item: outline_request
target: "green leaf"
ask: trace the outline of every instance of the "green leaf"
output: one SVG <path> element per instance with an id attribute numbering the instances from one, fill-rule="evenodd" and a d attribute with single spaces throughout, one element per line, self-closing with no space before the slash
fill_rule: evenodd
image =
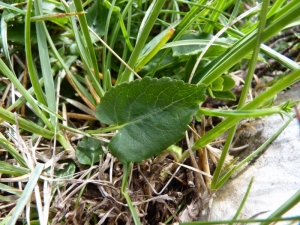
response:
<path id="1" fill-rule="evenodd" d="M 162 151 L 182 138 L 184 132 L 199 108 L 198 104 L 204 100 L 206 87 L 202 84 L 198 86 L 184 83 L 182 81 L 172 80 L 168 78 L 154 79 L 148 77 L 129 83 L 123 83 L 109 90 L 101 100 L 101 102 L 96 109 L 96 117 L 102 122 L 108 124 L 114 124 L 119 131 L 111 140 L 108 146 L 112 154 L 119 159 L 121 163 L 135 162 L 139 162 L 152 156 L 159 155 Z"/>
<path id="2" fill-rule="evenodd" d="M 206 45 L 198 45 L 193 44 L 189 45 L 179 46 L 173 47 L 173 56 L 178 57 L 186 56 L 195 55 L 201 52 L 205 46 Z M 179 40 L 192 40 L 197 39 L 202 40 L 202 39 L 206 40 L 210 40 L 211 39 L 211 35 L 203 33 L 200 33 L 200 34 L 193 31 L 190 31 L 192 32 L 188 34 L 184 34 Z"/>
<path id="3" fill-rule="evenodd" d="M 221 90 L 225 91 L 229 91 L 231 89 L 235 86 L 235 82 L 234 79 L 229 76 L 225 75 L 222 76 L 223 80 L 223 89 Z"/>
<path id="4" fill-rule="evenodd" d="M 100 140 L 88 137 L 86 137 L 82 139 L 78 145 L 75 152 L 78 159 L 78 162 L 82 164 L 92 165 L 93 164 L 99 162 L 99 155 L 103 154 L 103 152 Z"/>
<path id="5" fill-rule="evenodd" d="M 89 27 L 94 30 L 97 35 L 101 36 L 105 35 L 105 27 L 106 21 L 109 11 L 101 2 L 103 2 L 101 0 L 97 0 L 87 11 L 86 17 Z"/>
<path id="6" fill-rule="evenodd" d="M 212 82 L 211 87 L 212 90 L 215 91 L 222 91 L 223 89 L 223 81 L 224 81 L 222 77 L 220 77 L 218 78 Z"/>
<path id="7" fill-rule="evenodd" d="M 61 162 L 61 164 L 65 164 L 64 165 L 63 169 L 54 168 L 54 174 L 57 179 L 61 178 L 62 179 L 72 179 L 73 176 L 76 170 L 76 165 L 73 161 L 69 160 L 66 161 Z M 67 185 L 67 183 L 66 182 L 54 181 L 52 184 L 53 186 L 51 194 L 54 195 L 57 190 L 62 187 Z M 48 168 L 47 173 L 50 174 L 51 172 L 51 168 Z"/>
<path id="8" fill-rule="evenodd" d="M 172 69 L 177 67 L 181 65 L 184 66 L 183 62 L 180 58 L 176 58 L 171 55 L 171 52 L 162 59 L 162 61 L 161 62 L 161 58 L 164 52 L 163 51 L 159 51 L 139 72 L 139 74 L 145 77 L 148 76 L 154 76 L 153 72 L 156 68 L 155 76 L 158 77 L 162 77 L 166 75 L 164 74 L 168 74 L 168 76 L 171 76 L 172 74 Z"/>
<path id="9" fill-rule="evenodd" d="M 21 166 L 26 168 L 27 166 L 27 165 L 21 154 L 16 150 L 8 140 L 4 137 L 2 133 L 0 133 L 0 146 L 7 150 L 10 154 Z"/>
<path id="10" fill-rule="evenodd" d="M 178 41 L 168 43 L 163 48 L 172 47 L 173 51 L 173 56 L 176 57 L 185 57 L 193 55 L 196 55 L 203 51 L 203 50 L 212 38 L 212 35 L 205 33 L 204 32 L 200 33 L 193 31 L 187 31 L 191 33 L 189 33 L 182 35 Z M 218 38 L 206 52 L 205 55 L 206 58 L 215 58 L 217 57 L 230 47 L 236 42 L 236 40 L 231 38 Z"/>
<path id="11" fill-rule="evenodd" d="M 212 91 L 212 95 L 213 93 L 212 97 L 215 98 L 222 100 L 228 100 L 235 101 L 236 99 L 235 95 L 230 91 Z"/>
<path id="12" fill-rule="evenodd" d="M 235 82 L 230 76 L 224 75 L 221 77 L 219 77 L 215 80 L 214 80 L 210 86 L 210 87 L 212 90 L 213 91 L 228 91 L 234 87 L 235 83 Z"/>
<path id="13" fill-rule="evenodd" d="M 235 82 L 230 76 L 224 75 L 221 77 L 219 77 L 211 83 L 207 89 L 207 94 L 214 98 L 220 99 L 223 100 L 236 100 L 235 95 L 229 90 L 232 89 L 234 87 L 235 83 Z"/>
<path id="14" fill-rule="evenodd" d="M 13 26 L 10 26 L 10 24 L 7 28 L 7 38 L 9 42 L 13 42 L 15 44 L 19 44 L 24 45 L 24 24 L 20 24 L 14 23 Z M 36 44 L 37 43 L 35 27 L 33 27 L 31 31 L 32 38 L 31 40 L 32 44 Z M 0 41 L 2 42 L 2 38 L 0 36 L 1 40 Z M 0 44 L 2 45 L 2 43 Z"/>

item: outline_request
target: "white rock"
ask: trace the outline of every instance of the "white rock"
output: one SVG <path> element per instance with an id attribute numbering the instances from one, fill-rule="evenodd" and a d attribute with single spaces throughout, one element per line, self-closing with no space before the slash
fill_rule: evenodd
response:
<path id="1" fill-rule="evenodd" d="M 298 120 L 294 119 L 284 131 L 269 146 L 264 153 L 237 176 L 229 180 L 216 194 L 217 196 L 214 200 L 210 216 L 210 220 L 223 220 L 232 219 L 243 198 L 251 178 L 254 176 L 254 181 L 247 201 L 242 212 L 243 218 L 249 218 L 261 212 L 270 211 L 257 217 L 258 218 L 266 218 L 300 189 L 300 128 Z M 280 116 L 274 115 L 267 119 L 262 134 L 261 138 L 266 139 L 276 132 L 284 123 Z M 300 216 L 300 204 L 298 204 L 284 216 Z"/>

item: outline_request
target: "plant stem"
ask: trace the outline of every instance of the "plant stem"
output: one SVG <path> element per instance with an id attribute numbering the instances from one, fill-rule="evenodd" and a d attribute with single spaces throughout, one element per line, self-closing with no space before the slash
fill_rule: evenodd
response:
<path id="1" fill-rule="evenodd" d="M 262 109 L 248 110 L 217 110 L 219 109 L 213 110 L 201 108 L 199 109 L 198 114 L 201 114 L 211 116 L 216 116 L 231 117 L 250 118 L 260 117 L 277 113 L 281 113 L 284 111 L 279 107 L 275 107 L 271 108 Z"/>
<path id="2" fill-rule="evenodd" d="M 237 220 L 245 204 L 248 197 L 253 183 L 254 177 L 252 177 L 249 184 L 245 194 L 239 207 L 237 211 L 232 220 Z M 228 224 L 231 225 L 233 225 L 233 223 Z"/>
<path id="3" fill-rule="evenodd" d="M 141 225 L 141 223 L 139 219 L 139 217 L 133 205 L 129 195 L 128 194 L 126 190 L 126 188 L 130 172 L 130 169 L 132 164 L 130 163 L 126 163 L 124 164 L 123 165 L 123 174 L 122 183 L 121 192 L 122 194 L 125 198 L 128 206 L 132 215 L 135 225 Z"/>

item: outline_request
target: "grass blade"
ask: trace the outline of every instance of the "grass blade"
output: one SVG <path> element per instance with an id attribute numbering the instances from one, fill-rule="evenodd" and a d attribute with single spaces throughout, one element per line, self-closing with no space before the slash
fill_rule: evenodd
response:
<path id="1" fill-rule="evenodd" d="M 225 4 L 225 1 L 224 0 L 221 0 L 217 1 L 217 3 L 215 9 L 217 10 L 212 11 L 210 15 L 210 19 L 213 21 L 217 21 L 219 17 L 220 13 L 220 10 L 221 12 Z M 208 33 L 212 33 L 212 32 L 214 28 L 211 24 L 206 24 L 206 25 L 203 30 L 203 32 Z"/>
<path id="2" fill-rule="evenodd" d="M 239 61 L 244 56 L 249 53 L 255 44 L 256 32 L 255 30 L 240 40 L 231 48 L 213 61 L 201 71 L 201 78 L 194 79 L 194 82 L 207 84 L 207 85 L 211 83 Z M 292 0 L 294 1 L 289 2 L 286 6 L 279 11 L 272 17 L 272 21 L 267 21 L 269 22 L 264 30 L 261 42 L 267 41 L 271 37 L 278 33 L 282 29 L 300 16 L 299 12 L 300 8 L 300 5 L 297 0 Z"/>
<path id="3" fill-rule="evenodd" d="M 39 84 L 39 80 L 36 69 L 34 65 L 32 53 L 31 48 L 31 20 L 32 0 L 28 0 L 27 5 L 27 10 L 25 20 L 25 46 L 26 56 L 28 71 L 30 77 L 31 83 L 34 89 L 34 92 L 39 102 L 45 105 L 47 105 L 45 97 L 41 87 Z M 51 127 L 51 124 L 43 119 L 43 122 L 49 127 Z"/>
<path id="4" fill-rule="evenodd" d="M 30 171 L 29 169 L 21 167 L 19 167 L 12 165 L 11 164 L 6 162 L 0 161 L 0 173 L 7 174 L 15 176 L 21 176 L 29 173 Z"/>
<path id="5" fill-rule="evenodd" d="M 123 174 L 122 183 L 121 192 L 122 194 L 125 198 L 131 213 L 134 221 L 135 225 L 141 225 L 141 223 L 138 215 L 133 205 L 129 195 L 128 194 L 126 188 L 130 173 L 131 163 L 127 163 L 123 165 Z"/>
<path id="6" fill-rule="evenodd" d="M 50 139 L 54 136 L 54 132 L 48 130 L 39 126 L 34 123 L 24 119 L 20 117 L 17 117 L 18 123 L 20 127 L 21 128 L 28 131 L 38 135 L 40 135 L 46 138 L 50 138 Z M 0 107 L 0 118 L 10 123 L 15 124 L 16 115 L 7 110 Z"/>
<path id="7" fill-rule="evenodd" d="M 35 112 L 43 121 L 49 128 L 49 129 L 53 128 L 51 123 L 50 123 L 45 115 L 40 109 L 37 105 L 35 100 L 33 98 L 28 92 L 22 85 L 17 78 L 9 69 L 2 60 L 0 57 L 0 71 L 4 72 L 3 73 L 15 86 L 25 98 L 34 110 Z M 2 113 L 4 112 L 2 107 L 0 107 L 1 114 Z M 9 115 L 5 116 L 4 117 L 4 118 L 8 116 Z"/>
<path id="8" fill-rule="evenodd" d="M 228 224 L 233 223 L 244 224 L 249 223 L 254 224 L 252 223 L 266 222 L 267 220 L 268 224 L 272 222 L 287 221 L 296 221 L 300 219 L 300 216 L 294 216 L 294 217 L 276 218 L 275 220 L 269 219 L 256 219 L 234 220 L 230 220 L 212 221 L 208 221 L 194 222 L 190 222 L 180 223 L 180 225 L 213 225 Z"/>
<path id="9" fill-rule="evenodd" d="M 56 111 L 56 102 L 54 85 L 51 68 L 49 54 L 47 46 L 46 37 L 45 33 L 43 28 L 45 27 L 45 23 L 46 22 L 42 21 L 40 22 L 36 22 L 37 41 L 38 45 L 39 55 L 41 63 L 41 67 L 42 73 L 44 79 L 44 83 L 47 105 L 51 111 Z M 40 0 L 36 0 L 35 3 L 35 15 L 39 15 L 38 16 L 42 15 L 42 1 Z M 54 128 L 56 128 L 57 119 L 52 115 L 50 113 L 50 116 L 51 122 Z"/>
<path id="10" fill-rule="evenodd" d="M 22 212 L 25 206 L 29 200 L 33 191 L 33 190 L 37 184 L 37 182 L 43 170 L 44 166 L 44 164 L 38 163 L 37 164 L 31 175 L 21 196 L 12 214 L 12 216 L 8 222 L 8 224 L 16 224 L 17 220 L 19 216 Z"/>
<path id="11" fill-rule="evenodd" d="M 237 211 L 232 220 L 236 220 L 240 214 L 245 204 L 250 192 L 254 178 L 255 177 L 252 177 L 249 184 L 245 194 L 239 207 Z M 232 223 L 230 223 L 230 225 L 234 224 Z"/>
<path id="12" fill-rule="evenodd" d="M 7 192 L 9 193 L 20 197 L 22 194 L 20 190 L 16 188 L 14 188 L 10 186 L 0 183 L 0 190 L 4 191 L 2 192 Z"/>
<path id="13" fill-rule="evenodd" d="M 0 146 L 1 146 L 8 151 L 11 156 L 22 166 L 26 168 L 27 166 L 26 162 L 25 161 L 22 156 L 11 144 L 8 140 L 4 138 L 4 137 L 1 132 L 0 135 Z"/>
<path id="14" fill-rule="evenodd" d="M 2 15 L 1 22 L 1 32 L 2 44 L 2 48 L 4 52 L 4 54 L 12 71 L 13 71 L 13 68 L 11 60 L 9 54 L 8 44 L 7 35 L 7 24 L 6 20 L 9 13 L 7 10 L 4 10 Z"/>
<path id="15" fill-rule="evenodd" d="M 272 107 L 274 108 L 270 108 L 251 110 L 221 110 L 215 109 L 217 110 L 211 110 L 205 109 L 203 108 L 199 109 L 198 113 L 201 114 L 212 116 L 216 116 L 231 117 L 229 116 L 244 118 L 253 118 L 258 117 L 275 114 L 276 113 L 281 113 L 283 112 L 281 108 L 277 107 Z"/>
<path id="16" fill-rule="evenodd" d="M 141 32 L 134 49 L 132 53 L 128 62 L 129 67 L 134 68 L 138 58 L 145 44 L 151 30 L 155 22 L 158 17 L 163 6 L 165 2 L 165 0 L 158 0 L 155 4 L 151 13 L 150 14 L 148 19 L 145 24 L 144 28 Z M 125 68 L 125 70 L 123 74 L 117 79 L 117 84 L 120 83 L 128 81 L 131 79 L 131 71 L 127 68 Z"/>
<path id="17" fill-rule="evenodd" d="M 27 14 L 22 10 L 10 4 L 4 3 L 5 2 L 0 2 L 0 6 L 2 6 L 2 7 L 1 9 L 0 7 L 0 11 L 2 8 L 7 8 L 8 9 L 19 13 L 23 15 Z"/>
<path id="18" fill-rule="evenodd" d="M 101 98 L 104 94 L 104 92 L 102 89 L 100 85 L 100 81 L 99 72 L 97 61 L 90 34 L 86 18 L 87 17 L 83 14 L 84 15 L 79 15 L 78 17 L 81 27 L 85 43 L 87 48 L 88 53 L 87 57 L 88 56 L 91 62 L 91 65 L 87 65 L 86 64 L 87 68 L 91 68 L 93 69 L 93 73 L 89 75 L 96 92 Z M 77 11 L 77 12 L 81 12 L 85 11 L 83 9 L 81 0 L 74 0 L 73 2 Z"/>
<path id="19" fill-rule="evenodd" d="M 294 195 L 279 208 L 267 218 L 271 220 L 276 220 L 289 210 L 294 206 L 300 202 L 300 190 L 298 190 Z M 270 222 L 264 222 L 260 225 L 266 225 L 270 224 Z M 298 219 L 300 219 L 299 217 Z"/>
<path id="20" fill-rule="evenodd" d="M 294 61 L 281 54 L 269 47 L 263 44 L 261 46 L 261 52 L 265 54 L 269 57 L 277 61 L 281 64 L 292 70 L 300 69 L 300 66 Z M 227 33 L 236 38 L 239 38 L 247 36 L 242 32 L 238 30 L 232 28 L 228 28 L 226 31 Z M 223 29 L 224 27 L 222 24 L 218 23 L 212 21 L 202 17 L 201 19 L 208 23 L 213 23 L 214 26 L 219 29 Z M 171 44 L 172 43 L 168 43 L 167 45 Z"/>
<path id="21" fill-rule="evenodd" d="M 262 7 L 260 16 L 260 20 L 259 27 L 251 59 L 249 64 L 249 68 L 247 74 L 243 90 L 242 91 L 239 102 L 237 108 L 238 109 L 242 108 L 246 100 L 251 83 L 253 77 L 256 64 L 262 38 L 262 33 L 264 29 L 265 25 L 267 12 L 268 8 L 268 1 L 264 1 Z M 230 130 L 226 141 L 220 158 L 212 180 L 211 187 L 213 189 L 214 189 L 218 182 L 220 175 L 222 169 L 233 139 L 235 134 L 236 130 L 238 124 L 236 123 Z"/>
<path id="22" fill-rule="evenodd" d="M 257 108 L 269 100 L 270 96 L 274 96 L 275 95 L 284 89 L 288 87 L 294 83 L 300 80 L 300 70 L 296 70 L 289 75 L 285 77 L 281 80 L 276 83 L 269 89 L 264 92 L 251 102 L 242 107 L 241 110 L 246 110 L 255 109 Z M 195 143 L 193 149 L 195 150 L 200 148 L 203 147 L 216 138 L 222 133 L 226 131 L 240 120 L 240 118 L 228 118 L 209 131 L 197 141 Z"/>

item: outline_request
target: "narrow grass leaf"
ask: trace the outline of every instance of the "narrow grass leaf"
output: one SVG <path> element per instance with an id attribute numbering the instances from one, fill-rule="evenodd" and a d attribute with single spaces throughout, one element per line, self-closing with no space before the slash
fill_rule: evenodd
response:
<path id="1" fill-rule="evenodd" d="M 175 24 L 169 27 L 154 38 L 148 43 L 145 46 L 142 52 L 141 51 L 141 55 L 138 60 L 137 64 L 135 68 L 135 71 L 138 71 L 147 63 L 161 50 L 163 45 L 171 38 L 175 30 L 174 31 L 174 27 L 177 25 Z"/>
<path id="2" fill-rule="evenodd" d="M 27 5 L 27 10 L 25 20 L 25 44 L 26 60 L 28 69 L 28 73 L 31 81 L 32 87 L 33 85 L 35 95 L 39 102 L 45 105 L 47 105 L 45 96 L 40 85 L 39 84 L 39 78 L 33 60 L 32 52 L 31 47 L 31 20 L 30 22 L 31 16 L 32 4 L 32 0 L 28 0 Z M 44 123 L 48 125 L 47 126 L 51 128 L 51 124 L 47 121 L 44 120 L 41 114 L 41 118 L 42 118 Z"/>
<path id="3" fill-rule="evenodd" d="M 117 15 L 118 15 L 118 17 L 120 25 L 121 30 L 126 43 L 128 48 L 131 52 L 133 51 L 133 47 L 130 41 L 129 36 L 127 32 L 126 27 L 125 25 L 121 14 L 120 11 L 119 11 Z"/>
<path id="4" fill-rule="evenodd" d="M 96 72 L 93 68 L 91 56 L 89 53 L 89 49 L 87 49 L 86 44 L 83 38 L 81 33 L 80 33 L 78 28 L 76 19 L 74 17 L 70 17 L 72 27 L 75 38 L 76 43 L 79 50 L 79 53 L 81 57 L 81 59 L 84 65 L 85 70 L 86 70 L 89 77 L 92 82 L 94 88 L 97 93 L 100 97 L 102 97 L 104 93 L 100 85 L 100 83 L 99 70 L 97 74 Z M 80 87 L 80 92 L 88 94 L 86 95 L 89 99 L 89 100 L 93 102 L 91 95 L 87 92 L 85 90 L 74 78 L 74 76 L 72 76 L 72 78 L 78 87 Z M 71 12 L 75 11 L 74 5 L 71 5 L 70 8 Z M 68 74 L 70 74 L 68 69 Z"/>
<path id="5" fill-rule="evenodd" d="M 48 130 L 39 126 L 32 122 L 24 119 L 21 117 L 17 117 L 18 123 L 20 127 L 21 128 L 34 134 L 39 135 L 40 135 L 46 138 L 50 138 L 50 139 L 54 136 L 54 132 Z M 10 123 L 15 124 L 15 118 L 16 118 L 15 114 L 1 107 L 0 108 L 0 118 Z"/>
<path id="6" fill-rule="evenodd" d="M 6 139 L 5 138 L 2 134 L 1 132 L 0 134 L 0 146 L 1 146 L 9 152 L 9 153 L 21 166 L 26 167 L 27 167 L 27 164 L 20 153 L 12 146 L 10 142 Z"/>
<path id="7" fill-rule="evenodd" d="M 219 17 L 220 13 L 219 11 L 223 11 L 223 7 L 224 7 L 226 1 L 224 0 L 220 0 L 218 1 L 217 2 L 217 3 L 215 7 L 216 10 L 212 11 L 210 15 L 211 16 L 209 16 L 212 21 L 217 21 Z M 208 33 L 212 33 L 212 32 L 214 28 L 215 27 L 210 24 L 206 24 L 203 30 L 203 32 Z"/>
<path id="8" fill-rule="evenodd" d="M 129 177 L 130 173 L 131 163 L 125 163 L 123 166 L 123 174 L 121 190 L 122 195 L 125 197 L 126 201 L 131 213 L 135 225 L 141 225 L 141 223 L 138 215 L 133 205 L 129 195 L 127 191 L 127 184 Z"/>
<path id="9" fill-rule="evenodd" d="M 2 47 L 5 56 L 7 61 L 8 61 L 9 66 L 13 72 L 13 68 L 9 53 L 8 45 L 7 34 L 7 30 L 8 28 L 6 20 L 10 17 L 11 17 L 11 13 L 10 13 L 6 10 L 4 10 L 2 14 L 1 23 L 1 31 Z"/>
<path id="10" fill-rule="evenodd" d="M 270 115 L 277 113 L 281 113 L 283 112 L 281 108 L 277 107 L 273 107 L 275 108 L 258 109 L 252 110 L 224 110 L 212 109 L 208 109 L 200 108 L 198 112 L 200 113 L 198 114 L 202 114 L 210 116 L 218 116 L 229 117 L 234 116 L 232 117 L 249 118 L 253 118 L 265 116 Z"/>
<path id="11" fill-rule="evenodd" d="M 216 184 L 211 185 L 211 189 L 216 190 L 220 189 L 227 181 L 236 170 L 236 165 L 234 165 L 226 174 L 219 178 Z M 221 172 L 223 171 L 222 169 Z"/>
<path id="12" fill-rule="evenodd" d="M 210 40 L 200 39 L 192 39 L 188 40 L 181 40 L 168 43 L 164 45 L 161 49 L 171 48 L 181 46 L 198 45 L 206 45 L 208 44 Z M 231 43 L 219 40 L 220 41 L 215 41 L 212 45 L 218 46 L 221 47 L 227 48 L 233 45 Z"/>
<path id="13" fill-rule="evenodd" d="M 300 202 L 300 190 L 298 190 L 291 198 L 282 205 L 273 213 L 267 218 L 270 220 L 276 220 L 281 217 L 281 216 L 287 212 L 297 204 Z M 260 225 L 266 225 L 270 224 L 270 222 L 264 222 Z M 300 220 L 300 217 L 298 217 L 298 220 Z"/>
<path id="14" fill-rule="evenodd" d="M 198 0 L 184 17 L 181 21 L 179 25 L 178 24 L 179 31 L 186 30 L 191 21 L 193 22 L 195 17 L 198 15 L 202 14 L 203 17 L 205 17 L 205 15 L 203 15 L 204 10 L 203 9 L 204 4 L 205 6 L 206 0 Z M 185 3 L 188 1 L 184 1 Z M 209 11 L 205 12 L 208 13 Z M 202 12 L 200 11 L 203 10 Z"/>
<path id="15" fill-rule="evenodd" d="M 237 220 L 229 220 L 211 221 L 206 221 L 188 222 L 180 223 L 180 225 L 212 225 L 229 224 L 233 223 L 242 224 L 251 224 L 255 223 L 255 224 L 259 223 L 263 223 L 268 222 L 267 224 L 274 222 L 285 221 L 298 221 L 300 218 L 300 216 L 292 216 L 294 217 L 290 217 L 271 219 L 247 219 L 241 220 L 243 219 Z"/>
<path id="16" fill-rule="evenodd" d="M 137 36 L 137 41 L 139 40 L 141 36 L 146 25 L 146 23 L 149 17 L 151 12 L 153 11 L 153 7 L 154 7 L 157 1 L 157 0 L 153 1 L 152 1 L 147 10 L 145 13 L 145 14 L 142 21 L 141 22 L 140 27 L 139 25 L 139 30 Z"/>
<path id="17" fill-rule="evenodd" d="M 239 207 L 232 220 L 234 220 L 238 219 L 239 216 L 246 202 L 248 197 L 253 183 L 254 177 L 252 177 L 249 184 L 245 194 Z M 230 225 L 233 225 L 233 223 L 230 223 Z"/>
<path id="18" fill-rule="evenodd" d="M 241 3 L 241 0 L 236 0 L 234 4 L 234 8 L 231 14 L 229 19 L 229 23 L 235 19 L 237 17 Z"/>
<path id="19" fill-rule="evenodd" d="M 21 191 L 18 189 L 4 184 L 0 183 L 0 190 L 3 192 L 7 192 L 9 193 L 20 197 L 22 195 L 22 191 Z"/>
<path id="20" fill-rule="evenodd" d="M 54 55 L 68 75 L 72 78 L 72 80 L 78 89 L 88 100 L 94 104 L 96 104 L 95 103 L 92 97 L 89 92 L 86 91 L 86 87 L 85 89 L 78 80 L 70 70 L 70 68 L 69 70 L 70 64 L 61 57 L 53 42 L 49 33 L 47 30 L 48 29 L 44 29 L 48 42 Z M 43 79 L 39 82 L 41 82 L 41 86 L 44 82 L 44 80 Z M 76 24 L 71 17 L 70 20 L 74 22 Z M 58 117 L 58 115 L 54 115 L 57 117 Z M 86 58 L 85 56 L 84 59 Z M 79 46 L 81 46 L 80 44 Z M 48 113 L 50 113 L 49 111 Z"/>
<path id="21" fill-rule="evenodd" d="M 149 17 L 144 26 L 139 36 L 138 37 L 135 47 L 129 59 L 128 64 L 129 67 L 134 68 L 140 54 L 143 48 L 144 47 L 150 32 L 159 15 L 162 8 L 165 2 L 165 0 L 160 0 L 155 2 L 155 4 L 152 11 L 150 12 Z M 117 80 L 117 84 L 119 83 L 126 82 L 130 81 L 132 77 L 131 76 L 131 71 L 126 67 L 125 71 L 122 74 Z"/>
<path id="22" fill-rule="evenodd" d="M 9 163 L 2 161 L 0 161 L 0 173 L 16 176 L 19 176 L 24 175 L 30 173 L 30 170 L 26 168 L 22 167 L 19 167 L 12 165 Z"/>
<path id="23" fill-rule="evenodd" d="M 19 96 L 19 98 L 12 104 L 6 109 L 9 111 L 14 111 L 20 109 L 25 103 L 26 105 L 26 98 L 22 95 L 23 96 Z M 32 96 L 34 95 L 34 88 L 32 87 L 28 89 L 27 92 L 29 94 Z M 43 78 L 41 78 L 39 82 L 40 86 L 43 86 L 44 82 L 43 83 Z M 1 66 L 0 64 L 0 68 L 1 70 Z"/>
<path id="24" fill-rule="evenodd" d="M 25 11 L 22 10 L 16 7 L 11 4 L 3 3 L 5 2 L 0 2 L 0 6 L 5 9 L 5 8 L 19 13 L 23 15 L 27 14 L 25 12 Z"/>
<path id="25" fill-rule="evenodd" d="M 268 1 L 264 1 L 262 5 L 261 11 L 259 16 L 260 20 L 254 47 L 251 59 L 249 63 L 249 68 L 246 76 L 244 86 L 238 103 L 237 110 L 241 109 L 246 101 L 250 87 L 252 82 L 251 82 L 253 78 L 260 46 L 262 42 L 262 36 L 266 22 L 266 18 L 269 4 Z M 212 180 L 211 187 L 214 188 L 217 184 L 219 180 L 220 174 L 232 142 L 233 138 L 234 138 L 237 127 L 237 122 L 230 130 L 222 151 L 222 153 L 217 166 Z"/>
<path id="26" fill-rule="evenodd" d="M 0 225 L 8 225 L 7 221 L 8 223 L 8 221 L 11 217 L 12 216 L 9 215 L 5 216 L 5 217 L 0 223 Z M 1 3 L 0 2 L 0 4 L 1 4 Z"/>
<path id="27" fill-rule="evenodd" d="M 59 18 L 73 16 L 84 14 L 86 13 L 84 12 L 75 12 L 73 13 L 58 13 L 48 14 L 44 15 L 36 16 L 31 17 L 31 22 L 38 22 L 48 20 L 52 21 L 53 20 L 57 18 Z"/>
<path id="28" fill-rule="evenodd" d="M 293 70 L 300 69 L 300 67 L 296 62 L 281 54 L 269 47 L 263 44 L 261 46 L 261 53 L 265 54 L 269 57 L 276 60 L 279 63 L 285 66 L 291 70 Z M 239 38 L 246 36 L 244 33 L 236 29 L 230 28 L 229 28 L 225 31 L 233 37 L 241 39 Z M 213 23 L 216 28 L 221 29 L 224 27 L 222 24 L 211 21 L 205 18 L 200 18 L 203 20 L 208 23 Z M 170 44 L 172 43 L 167 43 Z"/>
<path id="29" fill-rule="evenodd" d="M 134 0 L 129 0 L 124 8 L 123 7 L 122 14 L 121 13 L 123 21 L 126 17 L 127 15 L 127 28 L 126 32 L 130 37 L 132 22 L 132 4 Z M 114 47 L 119 34 L 120 24 L 121 23 L 115 23 L 115 24 L 114 28 L 111 34 L 109 45 L 112 49 Z M 111 67 L 111 58 L 113 53 L 110 51 L 108 51 L 106 63 L 105 69 L 106 68 L 109 70 Z M 128 48 L 127 45 L 124 45 L 122 60 L 127 61 Z M 124 64 L 121 64 L 119 70 L 119 74 L 121 74 L 123 72 L 124 68 Z M 104 77 L 104 81 L 109 79 L 108 77 Z M 111 88 L 106 88 L 106 90 L 109 90 Z M 106 82 L 108 83 L 108 81 L 107 80 Z M 111 82 L 110 80 L 109 81 L 110 82 Z"/>
<path id="30" fill-rule="evenodd" d="M 38 163 L 37 164 L 33 171 L 20 198 L 15 207 L 13 211 L 12 216 L 8 222 L 8 224 L 16 224 L 17 220 L 22 212 L 25 206 L 28 202 L 30 199 L 32 193 L 43 170 L 44 166 L 44 164 Z"/>
<path id="31" fill-rule="evenodd" d="M 252 110 L 257 108 L 262 105 L 275 95 L 284 89 L 288 87 L 294 83 L 300 80 L 300 70 L 296 70 L 276 83 L 271 87 L 256 98 L 251 102 L 239 109 L 244 110 Z M 241 119 L 239 118 L 228 118 L 209 131 L 197 141 L 195 143 L 193 149 L 198 149 L 205 146 L 219 136 L 219 135 L 227 130 L 235 124 Z"/>
<path id="32" fill-rule="evenodd" d="M 111 81 L 106 79 L 108 78 L 107 71 L 111 68 L 106 67 L 106 61 L 107 49 L 106 45 L 108 43 L 109 27 L 111 22 L 114 17 L 112 17 L 113 12 L 117 13 L 119 18 L 121 16 L 120 13 L 120 8 L 115 6 L 116 2 L 116 0 L 111 1 L 111 3 L 106 0 L 100 2 L 102 4 L 109 10 L 107 15 L 105 19 L 105 28 L 104 39 L 103 41 L 105 44 L 103 44 L 102 57 L 102 67 L 103 77 L 105 77 L 105 79 L 102 86 L 103 86 L 106 93 L 107 89 L 107 82 L 109 82 Z"/>
<path id="33" fill-rule="evenodd" d="M 44 79 L 44 83 L 47 105 L 51 111 L 56 111 L 56 101 L 54 85 L 52 74 L 48 49 L 47 47 L 46 36 L 44 31 L 46 28 L 44 21 L 40 21 L 42 22 L 36 22 L 37 42 L 38 43 L 39 57 L 40 58 L 42 74 Z M 35 15 L 43 15 L 42 12 L 42 1 L 40 0 L 35 0 Z M 51 122 L 54 128 L 55 127 L 56 128 L 57 119 L 52 115 L 50 115 Z"/>
<path id="34" fill-rule="evenodd" d="M 82 31 L 84 43 L 86 43 L 84 45 L 87 49 L 88 54 L 86 55 L 89 57 L 91 64 L 87 65 L 86 69 L 91 68 L 92 68 L 93 72 L 89 74 L 91 80 L 98 95 L 102 97 L 104 93 L 104 92 L 100 85 L 100 81 L 98 65 L 95 52 L 91 38 L 86 18 L 87 17 L 83 14 L 78 16 L 79 21 L 81 26 L 80 26 Z M 77 11 L 77 12 L 81 12 L 85 11 L 83 9 L 81 0 L 74 0 L 73 2 Z"/>
<path id="35" fill-rule="evenodd" d="M 203 83 L 208 85 L 209 84 L 220 76 L 231 67 L 237 63 L 241 58 L 250 52 L 253 48 L 255 41 L 256 35 L 256 31 L 252 31 L 240 40 L 233 46 L 212 62 L 201 71 L 201 77 L 194 77 L 193 82 Z M 300 15 L 299 13 L 300 7 L 297 0 L 295 0 L 290 2 L 283 8 L 274 15 L 276 17 L 269 22 L 264 30 L 262 38 L 262 42 L 267 40 L 276 34 L 286 26 L 290 23 L 297 19 Z"/>

